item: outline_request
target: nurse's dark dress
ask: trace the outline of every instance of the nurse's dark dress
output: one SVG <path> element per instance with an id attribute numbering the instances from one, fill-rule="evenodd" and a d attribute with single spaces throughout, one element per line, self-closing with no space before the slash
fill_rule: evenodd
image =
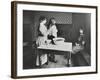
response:
<path id="1" fill-rule="evenodd" d="M 72 53 L 75 54 L 80 51 L 84 49 L 85 43 L 86 45 L 84 38 L 84 34 L 82 35 L 80 35 L 76 43 L 73 47 Z"/>

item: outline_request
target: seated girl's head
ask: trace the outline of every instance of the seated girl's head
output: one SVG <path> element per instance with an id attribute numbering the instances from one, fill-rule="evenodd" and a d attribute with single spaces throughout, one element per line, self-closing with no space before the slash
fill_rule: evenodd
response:
<path id="1" fill-rule="evenodd" d="M 41 16 L 39 19 L 40 23 L 41 23 L 45 24 L 47 21 L 46 17 L 45 16 Z"/>
<path id="2" fill-rule="evenodd" d="M 83 29 L 81 27 L 79 31 L 81 33 L 83 33 Z"/>

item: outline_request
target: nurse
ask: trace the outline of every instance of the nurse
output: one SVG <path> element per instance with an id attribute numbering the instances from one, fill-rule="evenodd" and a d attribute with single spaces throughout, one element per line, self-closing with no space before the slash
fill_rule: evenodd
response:
<path id="1" fill-rule="evenodd" d="M 42 18 L 41 16 L 39 20 L 40 24 L 39 22 L 38 33 L 38 37 L 36 41 L 36 43 L 38 46 L 45 45 L 47 40 L 47 37 L 48 33 L 46 24 L 47 20 L 46 17 L 42 16 Z M 47 61 L 47 54 L 43 53 L 40 57 L 41 65 L 45 64 Z M 37 55 L 36 65 L 39 66 L 39 55 Z"/>

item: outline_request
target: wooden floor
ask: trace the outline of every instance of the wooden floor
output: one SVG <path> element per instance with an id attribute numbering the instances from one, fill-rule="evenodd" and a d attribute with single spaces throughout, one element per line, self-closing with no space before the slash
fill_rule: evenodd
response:
<path id="1" fill-rule="evenodd" d="M 63 55 L 55 55 L 55 59 L 57 60 L 57 63 L 54 63 L 49 61 L 48 65 L 45 64 L 41 67 L 44 68 L 55 68 L 68 67 L 67 65 L 67 61 L 68 62 L 66 57 Z M 72 55 L 72 59 L 71 66 L 72 67 L 84 66 L 88 66 L 88 65 L 81 55 L 79 54 L 75 55 Z"/>
<path id="2" fill-rule="evenodd" d="M 57 63 L 51 62 L 49 61 L 47 66 L 46 64 L 41 67 L 44 68 L 57 68 L 66 67 L 67 62 L 67 58 L 64 57 L 64 55 L 55 55 L 55 60 L 57 60 Z"/>

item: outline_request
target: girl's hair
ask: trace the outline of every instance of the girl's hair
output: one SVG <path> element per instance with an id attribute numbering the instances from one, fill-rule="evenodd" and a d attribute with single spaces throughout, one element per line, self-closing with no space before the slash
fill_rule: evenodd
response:
<path id="1" fill-rule="evenodd" d="M 39 23 L 40 22 L 46 19 L 46 17 L 45 16 L 41 16 L 39 19 Z"/>
<path id="2" fill-rule="evenodd" d="M 51 24 L 51 26 L 55 24 L 51 21 L 56 19 L 54 17 L 50 19 L 48 24 L 48 28 L 49 30 Z"/>

